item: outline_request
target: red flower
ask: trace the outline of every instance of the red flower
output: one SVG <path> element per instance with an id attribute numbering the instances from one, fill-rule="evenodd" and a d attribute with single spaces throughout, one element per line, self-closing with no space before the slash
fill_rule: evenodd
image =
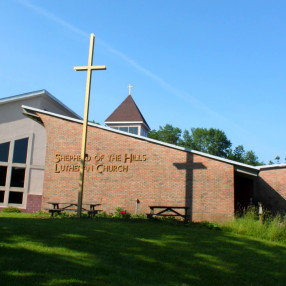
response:
<path id="1" fill-rule="evenodd" d="M 126 214 L 126 211 L 122 210 L 119 212 L 122 214 Z"/>

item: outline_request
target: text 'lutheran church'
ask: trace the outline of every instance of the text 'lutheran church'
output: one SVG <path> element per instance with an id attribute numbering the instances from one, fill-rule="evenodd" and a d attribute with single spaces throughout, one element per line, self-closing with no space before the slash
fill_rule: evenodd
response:
<path id="1" fill-rule="evenodd" d="M 88 124 L 88 137 L 87 141 L 83 203 L 100 203 L 103 212 L 114 212 L 119 206 L 131 213 L 148 213 L 151 205 L 173 205 L 189 207 L 189 217 L 194 221 L 217 221 L 233 218 L 238 206 L 246 207 L 251 203 L 256 204 L 260 202 L 271 211 L 286 213 L 286 164 L 256 167 L 180 147 L 151 139 L 147 137 L 150 127 L 130 94 L 105 121 L 106 127 L 91 123 Z M 33 92 L 0 99 L 0 208 L 16 207 L 25 212 L 35 212 L 49 208 L 48 202 L 77 202 L 83 120 L 77 114 L 45 90 Z"/>

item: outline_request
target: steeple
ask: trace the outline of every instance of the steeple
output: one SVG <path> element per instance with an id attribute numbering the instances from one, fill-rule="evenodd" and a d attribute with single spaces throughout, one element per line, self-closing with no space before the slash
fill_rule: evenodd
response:
<path id="1" fill-rule="evenodd" d="M 110 127 L 116 129 L 134 134 L 143 136 L 147 136 L 147 134 L 150 130 L 150 128 L 131 95 L 131 85 L 129 85 L 129 95 L 115 110 L 105 121 L 105 124 Z"/>

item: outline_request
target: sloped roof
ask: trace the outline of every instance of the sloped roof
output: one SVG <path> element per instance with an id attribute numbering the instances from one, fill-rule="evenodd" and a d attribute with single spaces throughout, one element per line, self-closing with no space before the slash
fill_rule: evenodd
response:
<path id="1" fill-rule="evenodd" d="M 112 122 L 142 122 L 150 129 L 149 125 L 148 124 L 137 106 L 131 95 L 129 95 L 105 121 L 105 123 Z"/>
<path id="2" fill-rule="evenodd" d="M 47 90 L 43 89 L 41 90 L 35 91 L 17 95 L 7 97 L 3 98 L 0 98 L 0 105 L 3 104 L 9 103 L 14 101 L 18 101 L 24 99 L 42 96 L 46 96 L 59 104 L 60 106 L 68 111 L 73 114 L 75 118 L 80 119 L 82 118 L 76 113 L 68 107 L 58 99 L 48 92 Z"/>
<path id="3" fill-rule="evenodd" d="M 227 163 L 236 166 L 242 167 L 253 170 L 258 172 L 264 166 L 253 166 L 235 161 L 223 158 L 198 151 L 194 150 L 167 143 L 146 137 L 133 134 L 114 129 L 107 127 L 102 126 L 94 123 L 88 122 L 88 126 L 93 126 L 97 128 L 109 131 L 115 133 L 145 141 L 151 142 L 160 145 L 175 149 L 202 156 L 208 158 Z M 29 117 L 34 119 L 39 116 L 35 114 L 35 112 L 45 114 L 54 117 L 78 123 L 83 124 L 83 120 L 81 120 L 65 116 L 47 111 L 27 106 L 22 105 L 23 113 Z"/>

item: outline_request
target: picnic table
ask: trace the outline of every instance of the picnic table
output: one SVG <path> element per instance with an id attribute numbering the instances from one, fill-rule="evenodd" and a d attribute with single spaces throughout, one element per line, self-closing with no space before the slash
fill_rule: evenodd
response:
<path id="1" fill-rule="evenodd" d="M 190 207 L 182 206 L 149 206 L 150 210 L 150 214 L 148 214 L 149 219 L 150 218 L 152 218 L 155 216 L 178 216 L 183 218 L 186 223 L 188 221 L 188 217 L 187 212 L 189 208 Z M 176 210 L 183 210 L 184 212 L 184 214 L 181 213 Z"/>
<path id="2" fill-rule="evenodd" d="M 62 203 L 56 202 L 48 202 L 48 204 L 52 205 L 52 208 L 49 208 L 48 210 L 52 217 L 55 213 L 61 214 L 59 213 L 66 211 L 77 212 L 77 208 L 78 204 L 77 203 L 73 203 L 67 202 L 69 203 L 60 202 Z M 89 217 L 96 214 L 102 210 L 95 209 L 96 207 L 102 205 L 100 204 L 96 204 L 92 203 L 90 204 L 82 204 L 82 212 L 84 212 L 88 213 Z"/>

